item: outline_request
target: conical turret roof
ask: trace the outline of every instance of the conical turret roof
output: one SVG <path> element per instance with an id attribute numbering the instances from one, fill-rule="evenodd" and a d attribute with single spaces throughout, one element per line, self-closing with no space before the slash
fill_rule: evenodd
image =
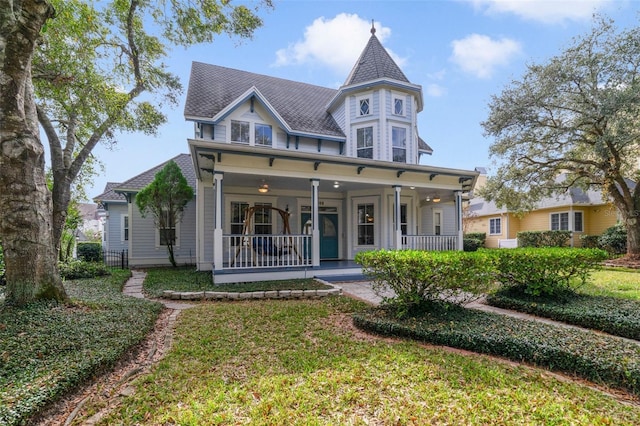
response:
<path id="1" fill-rule="evenodd" d="M 366 46 L 345 82 L 345 86 L 371 81 L 383 78 L 396 80 L 410 83 L 408 79 L 388 53 L 375 35 L 376 29 L 372 27 L 371 32 L 371 36 Z"/>

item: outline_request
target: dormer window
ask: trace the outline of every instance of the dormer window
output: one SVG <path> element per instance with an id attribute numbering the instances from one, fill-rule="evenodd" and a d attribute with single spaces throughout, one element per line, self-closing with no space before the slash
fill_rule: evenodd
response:
<path id="1" fill-rule="evenodd" d="M 403 99 L 399 98 L 394 98 L 393 107 L 393 114 L 396 115 L 404 116 L 404 104 Z"/>
<path id="2" fill-rule="evenodd" d="M 269 125 L 255 123 L 255 145 L 270 146 L 272 145 L 272 127 Z"/>
<path id="3" fill-rule="evenodd" d="M 370 111 L 369 98 L 363 98 L 365 99 L 360 99 L 359 104 L 359 115 L 362 116 L 369 115 Z"/>
<path id="4" fill-rule="evenodd" d="M 249 144 L 250 142 L 250 122 L 231 120 L 231 139 L 233 142 L 237 142 Z"/>

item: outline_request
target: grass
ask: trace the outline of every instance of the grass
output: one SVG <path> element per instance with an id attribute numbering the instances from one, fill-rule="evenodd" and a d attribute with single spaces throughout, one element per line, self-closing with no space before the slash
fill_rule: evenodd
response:
<path id="1" fill-rule="evenodd" d="M 317 300 L 293 301 L 259 301 L 204 303 L 182 313 L 178 321 L 173 349 L 149 374 L 137 380 L 133 395 L 125 398 L 100 424 L 175 424 L 188 425 L 211 424 L 293 425 L 436 424 L 496 425 L 515 424 L 605 424 L 628 425 L 640 423 L 640 407 L 625 404 L 589 387 L 559 379 L 544 371 L 510 364 L 480 355 L 469 356 L 409 341 L 374 339 L 348 329 L 351 313 L 365 309 L 364 304 L 341 296 Z M 87 404 L 85 417 L 102 407 Z"/>
<path id="2" fill-rule="evenodd" d="M 243 283 L 221 284 L 213 284 L 211 271 L 197 271 L 192 267 L 182 267 L 178 268 L 152 268 L 147 270 L 147 275 L 144 282 L 144 292 L 151 297 L 160 297 L 164 290 L 182 291 L 186 292 L 191 291 L 249 292 L 256 291 L 285 290 L 303 290 L 326 289 L 332 288 L 313 279 L 298 279 Z"/>
<path id="3" fill-rule="evenodd" d="M 121 295 L 122 285 L 130 275 L 129 271 L 114 271 L 113 275 L 96 279 L 86 279 L 66 282 L 65 287 L 74 304 L 66 306 L 49 303 L 35 303 L 20 309 L 0 305 L 0 425 L 22 424 L 41 409 L 96 374 L 109 368 L 133 346 L 144 339 L 153 326 L 161 308 L 160 304 Z"/>
<path id="4" fill-rule="evenodd" d="M 605 296 L 636 300 L 640 300 L 640 271 L 636 270 L 616 268 L 606 268 L 591 273 L 591 278 L 587 284 L 579 288 L 579 293 L 597 296 Z"/>

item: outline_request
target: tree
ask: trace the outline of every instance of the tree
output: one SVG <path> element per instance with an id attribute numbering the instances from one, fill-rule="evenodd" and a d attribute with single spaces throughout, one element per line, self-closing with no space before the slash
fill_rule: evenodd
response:
<path id="1" fill-rule="evenodd" d="M 640 28 L 633 28 L 618 32 L 611 21 L 602 17 L 595 17 L 591 33 L 574 39 L 568 48 L 542 65 L 530 64 L 523 78 L 508 85 L 499 96 L 491 97 L 489 118 L 482 124 L 487 135 L 496 137 L 490 148 L 490 154 L 499 166 L 482 191 L 482 196 L 514 211 L 530 211 L 542 197 L 560 194 L 572 187 L 593 188 L 604 192 L 619 210 L 627 230 L 627 256 L 640 257 L 640 185 L 635 184 L 640 178 L 638 163 L 640 154 Z"/>
<path id="2" fill-rule="evenodd" d="M 44 298 L 65 301 L 67 297 L 57 269 L 57 253 L 52 231 L 52 206 L 51 195 L 46 186 L 44 149 L 40 141 L 31 70 L 32 59 L 41 30 L 46 21 L 54 15 L 54 9 L 46 1 L 28 0 L 23 1 L 0 0 L 0 124 L 0 217 L 0 231 L 4 252 L 6 288 L 5 304 L 23 305 L 34 299 Z"/>
<path id="3" fill-rule="evenodd" d="M 156 175 L 152 182 L 136 194 L 135 202 L 143 218 L 150 212 L 153 217 L 154 223 L 160 234 L 160 245 L 166 245 L 171 266 L 177 266 L 174 256 L 174 246 L 176 239 L 176 225 L 181 222 L 183 213 L 187 204 L 194 196 L 193 190 L 188 184 L 186 179 L 177 164 L 172 159 Z"/>
<path id="4" fill-rule="evenodd" d="M 137 131 L 153 134 L 166 119 L 161 110 L 164 103 L 175 104 L 182 87 L 176 76 L 169 73 L 162 62 L 170 46 L 184 46 L 211 41 L 220 33 L 248 38 L 263 23 L 256 13 L 259 7 L 271 7 L 271 0 L 263 0 L 252 10 L 243 5 L 234 6 L 229 0 L 178 0 L 151 2 L 136 0 L 118 0 L 95 7 L 93 3 L 76 0 L 0 0 L 0 122 L 0 142 L 2 150 L 0 163 L 0 233 L 4 241 L 8 283 L 7 302 L 19 304 L 41 297 L 62 300 L 66 297 L 57 272 L 56 261 L 74 180 L 91 173 L 96 160 L 90 154 L 98 143 L 115 144 L 117 133 Z M 39 138 L 38 121 L 46 135 L 52 163 L 53 191 L 47 191 L 44 176 L 44 150 Z"/>

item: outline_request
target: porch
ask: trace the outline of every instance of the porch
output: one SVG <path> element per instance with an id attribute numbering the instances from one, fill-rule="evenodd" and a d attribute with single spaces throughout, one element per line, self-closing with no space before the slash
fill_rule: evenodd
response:
<path id="1" fill-rule="evenodd" d="M 226 283 L 292 279 L 317 278 L 333 281 L 351 281 L 364 279 L 361 268 L 354 260 L 319 260 L 317 265 L 313 265 L 312 246 L 312 236 L 303 234 L 293 235 L 263 235 L 231 234 L 223 236 L 223 245 L 225 252 L 225 260 L 222 264 L 222 268 L 213 272 L 215 283 Z M 458 235 L 402 235 L 402 249 L 409 249 L 434 251 L 457 250 Z"/>

